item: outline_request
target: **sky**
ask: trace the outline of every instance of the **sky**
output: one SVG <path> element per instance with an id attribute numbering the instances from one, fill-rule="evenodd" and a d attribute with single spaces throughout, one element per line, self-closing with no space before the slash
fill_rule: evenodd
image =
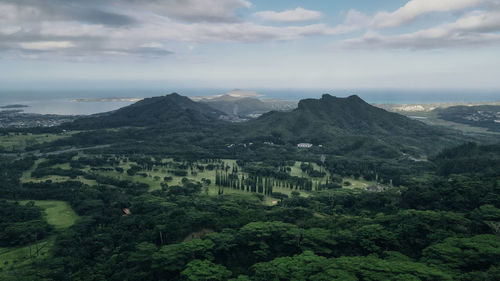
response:
<path id="1" fill-rule="evenodd" d="M 69 87 L 82 88 L 130 87 L 243 88 L 343 88 L 374 89 L 393 88 L 416 89 L 500 89 L 500 0 L 352 0 L 348 1 L 332 0 L 285 1 L 280 0 L 11 0 L 0 0 L 0 89 L 47 88 Z"/>

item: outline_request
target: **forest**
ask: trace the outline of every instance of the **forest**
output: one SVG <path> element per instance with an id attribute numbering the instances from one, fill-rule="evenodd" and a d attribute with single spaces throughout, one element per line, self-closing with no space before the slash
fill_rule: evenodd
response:
<path id="1" fill-rule="evenodd" d="M 107 121 L 112 127 L 89 129 L 90 119 L 56 128 L 3 130 L 0 135 L 1 144 L 16 143 L 23 145 L 4 145 L 0 159 L 0 280 L 345 280 L 500 280 L 500 145 L 465 141 L 471 138 L 444 130 L 435 136 L 428 135 L 439 129 L 376 110 L 368 121 L 355 128 L 350 125 L 354 120 L 331 122 L 316 118 L 323 105 L 313 101 L 306 101 L 290 114 L 271 113 L 256 120 L 254 131 L 249 130 L 250 123 L 237 124 L 220 122 L 206 123 L 208 115 L 196 113 L 190 127 L 174 126 L 170 115 L 159 117 L 164 123 L 143 127 L 144 121 L 137 122 L 137 126 L 114 127 L 121 122 Z M 297 118 L 308 118 L 321 133 L 312 136 L 310 149 L 297 147 L 296 141 L 309 141 L 294 133 Z M 356 98 L 339 101 L 324 96 L 325 102 L 346 102 L 343 107 L 368 107 Z M 415 126 L 419 133 L 412 135 L 406 126 Z M 282 122 L 270 129 L 269 119 Z M 445 148 L 429 146 L 441 141 Z M 392 120 L 393 127 L 382 124 Z M 428 141 L 423 145 L 413 145 L 420 141 Z"/>

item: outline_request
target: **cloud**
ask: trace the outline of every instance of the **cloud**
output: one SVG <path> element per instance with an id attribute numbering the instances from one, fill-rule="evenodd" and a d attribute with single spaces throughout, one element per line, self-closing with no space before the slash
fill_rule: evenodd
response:
<path id="1" fill-rule="evenodd" d="M 113 12 L 109 6 L 103 5 L 99 1 L 91 0 L 84 1 L 70 0 L 49 0 L 45 1 L 29 0 L 0 0 L 0 22 L 10 22 L 14 21 L 24 23 L 36 23 L 42 21 L 59 21 L 63 20 L 74 21 L 79 21 L 84 23 L 99 24 L 114 26 L 123 26 L 133 24 L 137 22 L 131 17 L 120 13 Z"/>
<path id="2" fill-rule="evenodd" d="M 364 36 L 343 41 L 342 45 L 351 48 L 409 48 L 418 49 L 462 46 L 496 42 L 499 20 L 500 0 L 412 0 L 393 12 L 380 12 L 370 16 L 352 9 L 346 13 L 344 22 L 336 26 L 321 23 L 296 25 L 292 22 L 318 19 L 323 15 L 319 12 L 298 8 L 281 12 L 263 11 L 253 14 L 254 17 L 245 18 L 238 14 L 238 10 L 249 8 L 252 4 L 245 0 L 115 0 L 111 1 L 95 0 L 0 0 L 0 57 L 21 57 L 54 58 L 58 56 L 68 58 L 106 59 L 110 57 L 162 57 L 171 55 L 173 51 L 168 49 L 180 42 L 194 43 L 215 42 L 255 43 L 277 41 L 298 40 L 312 36 L 333 36 L 361 30 L 367 31 Z M 460 10 L 483 4 L 488 5 L 489 10 L 461 13 L 456 22 L 441 24 L 433 28 L 390 36 L 371 31 L 393 26 L 406 24 L 429 12 Z M 268 20 L 284 22 L 289 24 L 272 25 L 252 22 L 256 16 Z"/>
<path id="3" fill-rule="evenodd" d="M 141 47 L 137 48 L 125 48 L 107 49 L 103 49 L 102 52 L 104 54 L 116 56 L 131 56 L 131 55 L 135 56 L 151 58 L 155 58 L 167 56 L 173 54 L 173 52 L 157 47 Z"/>
<path id="4" fill-rule="evenodd" d="M 435 27 L 398 35 L 384 36 L 376 32 L 368 32 L 363 36 L 359 38 L 349 39 L 343 41 L 343 46 L 349 48 L 395 48 L 418 49 L 455 48 L 475 46 L 482 46 L 500 42 L 500 10 L 489 10 L 487 11 L 472 11 L 462 16 L 452 23 L 442 24 Z"/>
<path id="5" fill-rule="evenodd" d="M 136 28 L 125 31 L 121 30 L 113 34 L 113 38 L 127 38 L 132 37 L 137 39 L 146 38 L 160 42 L 164 41 L 199 42 L 257 42 L 294 40 L 309 36 L 320 35 L 328 35 L 340 33 L 341 30 L 335 29 L 323 24 L 316 24 L 301 26 L 279 26 L 281 27 L 263 25 L 247 22 L 210 24 L 196 23 L 189 24 L 176 22 L 155 22 Z"/>
<path id="6" fill-rule="evenodd" d="M 253 14 L 255 16 L 268 21 L 289 22 L 296 22 L 316 20 L 322 18 L 322 13 L 318 11 L 308 10 L 301 7 L 297 7 L 296 9 L 290 10 L 286 10 L 281 12 L 269 11 L 261 11 Z"/>
<path id="7" fill-rule="evenodd" d="M 171 18 L 188 22 L 233 22 L 238 21 L 236 14 L 236 10 L 243 8 L 249 8 L 253 5 L 249 2 L 244 0 L 150 0 L 146 1 L 142 0 L 118 0 L 125 6 L 131 3 L 134 9 L 147 10 L 157 14 Z"/>
<path id="8" fill-rule="evenodd" d="M 40 41 L 36 42 L 25 42 L 19 43 L 19 46 L 24 49 L 30 50 L 47 51 L 53 50 L 56 49 L 63 49 L 68 48 L 75 47 L 75 44 L 69 41 Z"/>
<path id="9" fill-rule="evenodd" d="M 125 55 L 143 57 L 171 55 L 171 51 L 164 48 L 162 42 L 174 38 L 180 39 L 183 35 L 174 29 L 179 27 L 182 32 L 199 33 L 203 28 L 196 26 L 231 23 L 240 22 L 235 13 L 237 9 L 250 7 L 251 3 L 244 0 L 116 0 L 112 1 L 90 0 L 48 0 L 44 1 L 32 0 L 0 0 L 0 56 L 5 57 L 26 57 L 27 53 L 39 52 L 35 58 L 47 57 L 52 58 L 58 55 L 66 57 L 104 57 Z M 154 35 L 150 30 L 157 30 L 161 36 Z M 159 30 L 158 26 L 168 30 Z"/>
<path id="10" fill-rule="evenodd" d="M 487 0 L 411 0 L 402 7 L 393 12 L 380 12 L 375 15 L 370 26 L 381 28 L 394 27 L 404 25 L 412 22 L 422 15 L 434 12 L 443 12 L 454 11 L 477 6 L 490 1 Z"/>

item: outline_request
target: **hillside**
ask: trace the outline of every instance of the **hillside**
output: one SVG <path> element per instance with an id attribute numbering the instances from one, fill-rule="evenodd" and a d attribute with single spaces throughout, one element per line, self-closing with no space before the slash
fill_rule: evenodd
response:
<path id="1" fill-rule="evenodd" d="M 159 126 L 194 127 L 205 124 L 216 122 L 224 118 L 225 114 L 204 104 L 198 103 L 176 93 L 174 93 L 164 96 L 147 98 L 125 107 L 108 113 L 95 115 L 77 120 L 68 126 L 72 128 L 87 128 L 91 129 L 100 128 L 108 128 L 128 126 L 142 127 Z"/>
<path id="2" fill-rule="evenodd" d="M 229 115 L 238 116 L 244 118 L 255 117 L 273 110 L 282 111 L 290 110 L 295 108 L 297 103 L 296 102 L 274 99 L 262 99 L 251 96 L 237 96 L 230 93 L 221 96 L 217 96 L 209 98 L 203 98 L 199 100 L 200 103 L 204 103 Z"/>
<path id="3" fill-rule="evenodd" d="M 169 142 L 169 150 L 187 149 L 188 144 L 192 147 L 193 151 L 222 154 L 230 153 L 227 147 L 231 144 L 241 144 L 250 143 L 279 145 L 265 149 L 280 149 L 286 146 L 289 151 L 299 143 L 310 143 L 316 147 L 323 146 L 320 150 L 313 149 L 315 153 L 324 153 L 338 155 L 372 156 L 378 158 L 397 158 L 407 155 L 419 159 L 443 149 L 463 142 L 462 136 L 455 131 L 427 125 L 421 122 L 370 105 L 357 96 L 338 98 L 326 94 L 320 99 L 302 99 L 295 110 L 284 112 L 271 111 L 258 118 L 242 123 L 222 122 L 233 117 L 200 102 L 195 102 L 176 93 L 166 96 L 145 99 L 134 104 L 110 113 L 79 119 L 69 126 L 73 129 L 89 129 L 123 127 L 148 127 L 141 132 L 123 132 L 105 138 L 109 143 L 111 139 L 143 142 L 149 149 L 153 143 L 158 148 Z M 255 154 L 252 148 L 239 151 L 240 156 L 244 153 Z M 92 145 L 105 144 L 101 141 L 91 143 Z M 81 136 L 78 143 L 87 143 Z M 261 155 L 267 155 L 264 148 Z M 131 148 L 128 142 L 126 149 Z M 171 133 L 179 133 L 177 137 Z"/>
<path id="4" fill-rule="evenodd" d="M 272 110 L 271 105 L 267 104 L 256 98 L 241 98 L 226 95 L 211 99 L 206 99 L 200 100 L 200 103 L 204 103 L 210 106 L 227 114 L 245 117 L 252 114 L 261 114 Z"/>
<path id="5" fill-rule="evenodd" d="M 250 135 L 259 136 L 267 136 L 275 142 L 285 141 L 297 143 L 302 142 L 309 142 L 316 145 L 325 144 L 339 148 L 368 146 L 373 148 L 378 147 L 383 150 L 388 147 L 398 148 L 402 151 L 416 152 L 420 151 L 429 152 L 435 152 L 440 148 L 457 142 L 459 136 L 454 132 L 426 125 L 420 122 L 395 113 L 391 113 L 367 103 L 357 96 L 352 96 L 345 98 L 339 98 L 326 94 L 320 99 L 306 99 L 299 102 L 298 108 L 290 112 L 271 112 L 245 125 L 252 128 Z"/>
<path id="6" fill-rule="evenodd" d="M 478 106 L 456 106 L 445 108 L 436 109 L 435 111 L 438 113 L 439 117 L 445 120 L 477 127 L 481 127 L 486 128 L 491 131 L 500 132 L 500 106 L 496 105 L 480 105 Z"/>

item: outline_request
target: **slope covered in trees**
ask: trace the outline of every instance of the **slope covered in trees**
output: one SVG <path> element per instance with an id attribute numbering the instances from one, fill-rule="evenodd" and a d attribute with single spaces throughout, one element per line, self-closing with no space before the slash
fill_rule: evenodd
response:
<path id="1" fill-rule="evenodd" d="M 467 144 L 441 152 L 422 167 L 408 166 L 406 186 L 377 191 L 339 187 L 311 192 L 306 197 L 294 192 L 269 206 L 262 201 L 263 195 L 247 192 L 209 195 L 205 193 L 206 179 L 200 183 L 185 179 L 179 185 L 169 182 L 160 189 L 149 191 L 146 185 L 133 181 L 120 181 L 107 177 L 93 177 L 97 184 L 79 182 L 78 178 L 57 182 L 42 181 L 20 184 L 19 176 L 34 165 L 34 159 L 2 159 L 0 172 L 9 180 L 1 183 L 1 196 L 6 199 L 46 199 L 67 201 L 82 218 L 70 229 L 58 234 L 50 256 L 27 267 L 16 269 L 4 264 L 2 270 L 21 280 L 45 279 L 51 280 L 379 280 L 497 280 L 500 276 L 500 240 L 499 235 L 500 215 L 499 171 L 486 169 L 500 165 L 500 149 L 496 146 L 482 146 Z M 42 168 L 69 165 L 74 169 L 90 171 L 116 166 L 120 159 L 128 158 L 126 164 L 140 177 L 143 170 L 161 169 L 166 163 L 144 156 L 82 155 L 74 154 L 51 156 L 37 164 Z M 33 208 L 0 201 L 6 212 L 16 210 L 11 222 L 40 218 Z M 474 162 L 478 169 L 468 171 L 446 168 L 450 163 Z M 338 162 L 325 161 L 325 170 L 348 173 L 351 168 L 345 164 L 343 170 Z M 246 164 L 245 170 L 266 174 L 266 165 Z M 189 166 L 178 163 L 177 170 L 189 171 Z M 221 163 L 206 161 L 210 167 Z"/>
<path id="2" fill-rule="evenodd" d="M 357 97 L 337 98 L 327 95 L 317 100 L 303 100 L 297 109 L 290 112 L 272 112 L 249 122 L 236 124 L 219 120 L 217 112 L 176 95 L 149 100 L 105 115 L 80 120 L 82 128 L 100 122 L 102 129 L 73 132 L 53 131 L 66 137 L 26 147 L 33 153 L 23 151 L 0 155 L 0 203 L 3 208 L 0 247 L 25 247 L 33 241 L 27 233 L 38 233 L 53 240 L 45 257 L 16 264 L 0 264 L 0 276 L 14 277 L 20 280 L 399 280 L 496 280 L 500 277 L 499 251 L 500 201 L 500 149 L 498 145 L 485 146 L 469 143 L 446 149 L 427 158 L 415 158 L 420 154 L 437 152 L 441 146 L 449 147 L 464 140 L 462 136 L 372 107 Z M 80 218 L 68 229 L 49 229 L 45 219 L 30 206 L 16 204 L 22 200 L 58 200 L 67 202 Z M 298 142 L 311 142 L 311 148 L 297 148 Z M 85 150 L 72 149 L 80 146 L 91 146 Z M 133 124 L 133 115 L 141 122 Z"/>
<path id="3" fill-rule="evenodd" d="M 395 113 L 391 113 L 379 108 L 370 105 L 357 96 L 352 96 L 345 98 L 339 98 L 326 94 L 320 99 L 309 99 L 301 100 L 297 109 L 290 112 L 270 112 L 257 119 L 244 124 L 248 129 L 249 135 L 260 136 L 267 136 L 275 141 L 308 142 L 318 145 L 328 145 L 342 149 L 358 149 L 364 146 L 368 146 L 367 150 L 380 150 L 380 155 L 389 155 L 399 150 L 410 152 L 435 152 L 444 147 L 459 143 L 460 136 L 456 133 L 442 128 L 429 126 Z"/>
<path id="4" fill-rule="evenodd" d="M 128 126 L 143 127 L 166 126 L 173 126 L 179 128 L 185 127 L 192 128 L 220 120 L 225 114 L 204 104 L 195 102 L 186 97 L 174 93 L 164 96 L 147 98 L 135 103 L 112 112 L 84 118 L 77 120 L 71 124 L 66 125 L 71 128 L 84 129 L 109 128 Z"/>

